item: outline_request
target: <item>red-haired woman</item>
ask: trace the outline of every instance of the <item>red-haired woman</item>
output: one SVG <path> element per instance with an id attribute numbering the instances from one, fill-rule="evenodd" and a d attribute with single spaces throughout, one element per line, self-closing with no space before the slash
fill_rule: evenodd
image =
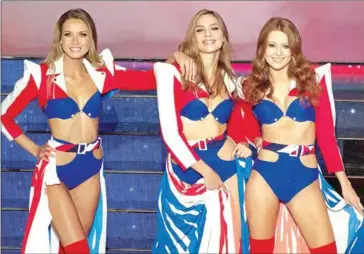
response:
<path id="1" fill-rule="evenodd" d="M 352 187 L 345 173 L 341 157 L 336 142 L 334 125 L 335 121 L 335 113 L 331 88 L 330 65 L 321 66 L 315 70 L 311 67 L 303 55 L 301 37 L 295 25 L 289 20 L 282 18 L 272 18 L 264 26 L 259 35 L 256 58 L 253 62 L 252 74 L 243 82 L 245 98 L 253 105 L 254 114 L 260 122 L 263 142 L 247 184 L 246 195 L 246 205 L 250 237 L 250 247 L 251 253 L 273 253 L 275 241 L 275 232 L 280 203 L 285 204 L 297 225 L 304 239 L 312 253 L 334 253 L 345 250 L 350 232 L 348 218 L 353 214 L 358 221 L 362 220 L 362 212 L 363 208 L 359 198 Z M 324 180 L 319 170 L 315 150 L 315 141 L 317 141 L 329 173 L 335 173 L 341 185 L 343 197 L 347 203 L 355 207 L 358 212 L 345 213 L 344 209 L 345 203 L 328 185 Z M 337 209 L 344 213 L 337 212 L 336 217 L 331 224 L 328 210 L 325 201 L 331 209 L 330 214 Z M 339 230 L 333 230 L 338 219 L 342 219 L 341 223 L 347 225 Z"/>

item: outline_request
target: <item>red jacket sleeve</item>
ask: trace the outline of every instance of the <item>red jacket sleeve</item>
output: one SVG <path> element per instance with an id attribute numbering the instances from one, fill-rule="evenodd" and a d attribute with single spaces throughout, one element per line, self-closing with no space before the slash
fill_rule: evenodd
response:
<path id="1" fill-rule="evenodd" d="M 121 90 L 155 90 L 156 88 L 156 83 L 153 69 L 149 70 L 140 70 L 126 69 L 120 66 L 116 65 L 115 66 L 115 82 L 116 88 L 117 88 Z"/>
<path id="2" fill-rule="evenodd" d="M 21 135 L 23 132 L 19 125 L 15 122 L 15 118 L 19 115 L 28 104 L 37 97 L 38 93 L 38 88 L 37 83 L 40 84 L 41 76 L 41 70 L 40 66 L 36 64 L 26 60 L 24 62 L 24 68 L 23 77 L 16 82 L 14 89 L 4 100 L 2 103 L 2 110 L 1 117 L 2 127 L 2 131 L 9 141 L 11 141 Z"/>
<path id="3" fill-rule="evenodd" d="M 344 167 L 338 146 L 336 142 L 335 130 L 335 126 L 333 113 L 336 112 L 330 107 L 335 107 L 334 105 L 333 96 L 330 100 L 330 93 L 332 93 L 331 87 L 329 88 L 327 87 L 325 77 L 323 77 L 320 83 L 320 86 L 322 90 L 320 98 L 319 103 L 315 108 L 316 116 L 316 136 L 317 142 L 324 160 L 327 170 L 330 174 L 335 172 L 344 171 Z"/>
<path id="4" fill-rule="evenodd" d="M 182 91 L 182 86 L 178 78 L 179 74 L 175 66 L 165 63 L 156 63 L 154 66 L 154 70 L 157 86 L 157 92 L 158 108 L 161 131 L 163 139 L 172 157 L 179 165 L 184 170 L 190 167 L 200 159 L 196 152 L 194 150 L 188 143 L 183 131 L 183 127 L 180 114 L 179 101 Z"/>
<path id="5" fill-rule="evenodd" d="M 242 99 L 239 98 L 235 100 L 235 106 L 231 116 L 228 122 L 227 131 L 228 136 L 232 138 L 235 143 L 243 142 L 247 142 L 249 141 L 253 143 L 256 137 L 261 137 L 261 133 L 260 126 L 252 111 L 252 105 Z"/>
<path id="6" fill-rule="evenodd" d="M 105 68 L 101 68 L 107 71 L 106 79 L 104 84 L 103 93 L 106 93 L 113 90 L 117 89 L 124 90 L 135 90 L 133 91 L 142 90 L 156 90 L 156 83 L 153 69 L 145 71 L 143 70 L 139 70 L 127 69 L 116 64 L 115 64 L 113 56 L 109 49 L 105 49 L 101 52 L 100 56 L 105 64 Z"/>

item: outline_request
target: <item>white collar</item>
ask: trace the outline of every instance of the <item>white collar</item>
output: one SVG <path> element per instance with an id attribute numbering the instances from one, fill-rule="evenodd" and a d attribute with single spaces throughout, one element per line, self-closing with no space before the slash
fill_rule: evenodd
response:
<path id="1" fill-rule="evenodd" d="M 55 69 L 49 67 L 47 71 L 46 75 L 55 75 L 54 79 L 53 77 L 53 82 L 57 84 L 65 93 L 67 93 L 66 84 L 65 86 L 64 70 L 63 65 L 64 55 L 61 56 L 61 57 L 54 62 Z M 96 86 L 100 93 L 102 93 L 106 76 L 106 73 L 102 71 L 98 71 L 97 68 L 93 67 L 91 63 L 85 58 L 83 58 L 83 63 L 88 73 Z"/>
<path id="2" fill-rule="evenodd" d="M 296 88 L 296 80 L 292 79 L 291 78 L 290 87 L 290 91 Z"/>

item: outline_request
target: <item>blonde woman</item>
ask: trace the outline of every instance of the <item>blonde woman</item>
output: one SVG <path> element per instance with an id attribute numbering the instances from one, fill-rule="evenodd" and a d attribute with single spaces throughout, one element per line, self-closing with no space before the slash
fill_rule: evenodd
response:
<path id="1" fill-rule="evenodd" d="M 155 89 L 154 71 L 141 71 L 127 70 L 115 64 L 111 53 L 107 48 L 98 56 L 97 51 L 97 34 L 94 22 L 88 13 L 81 9 L 73 9 L 64 13 L 57 22 L 52 47 L 45 61 L 41 65 L 25 60 L 23 77 L 15 85 L 14 91 L 10 93 L 2 103 L 2 132 L 10 141 L 14 140 L 23 148 L 36 157 L 38 161 L 33 176 L 29 214 L 23 240 L 22 253 L 58 253 L 58 251 L 68 253 L 104 253 L 106 246 L 106 207 L 105 184 L 103 173 L 103 152 L 101 139 L 98 133 L 99 119 L 103 97 L 115 89 L 136 90 Z M 52 137 L 45 145 L 39 146 L 25 135 L 14 119 L 31 101 L 37 99 L 42 110 L 48 118 Z"/>
<path id="2" fill-rule="evenodd" d="M 239 252 L 241 235 L 240 228 L 240 210 L 234 149 L 236 144 L 226 135 L 227 123 L 234 107 L 233 96 L 235 89 L 235 78 L 231 65 L 229 37 L 224 21 L 219 14 L 214 11 L 204 9 L 198 12 L 191 20 L 184 40 L 179 46 L 179 50 L 194 60 L 197 67 L 195 83 L 185 81 L 178 73 L 178 66 L 164 63 L 156 63 L 154 68 L 157 84 L 158 105 L 162 137 L 168 149 L 166 164 L 166 171 L 162 180 L 158 204 L 158 217 L 157 233 L 153 249 L 153 253 L 204 253 Z M 245 157 L 250 156 L 251 152 L 245 145 L 240 151 L 240 156 Z"/>

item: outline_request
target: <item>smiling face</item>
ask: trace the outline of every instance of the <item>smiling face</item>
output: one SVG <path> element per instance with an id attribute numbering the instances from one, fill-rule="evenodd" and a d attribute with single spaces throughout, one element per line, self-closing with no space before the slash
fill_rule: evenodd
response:
<path id="1" fill-rule="evenodd" d="M 65 21 L 62 28 L 61 41 L 62 48 L 65 54 L 69 57 L 73 59 L 79 59 L 84 57 L 90 49 L 90 45 L 92 38 L 89 28 L 83 20 L 71 18 Z"/>
<path id="2" fill-rule="evenodd" d="M 292 54 L 287 35 L 283 31 L 275 30 L 270 32 L 267 38 L 266 48 L 264 57 L 270 68 L 276 71 L 282 70 L 287 68 L 292 58 Z"/>
<path id="3" fill-rule="evenodd" d="M 210 14 L 206 14 L 199 17 L 196 23 L 195 29 L 194 31 L 198 49 L 202 53 L 215 53 L 221 50 L 225 39 L 221 25 L 218 20 L 215 16 Z"/>

